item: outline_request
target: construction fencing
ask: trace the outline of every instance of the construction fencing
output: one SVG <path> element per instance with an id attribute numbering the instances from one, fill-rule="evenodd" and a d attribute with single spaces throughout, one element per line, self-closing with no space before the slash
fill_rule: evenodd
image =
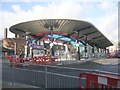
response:
<path id="1" fill-rule="evenodd" d="M 30 65 L 26 67 L 19 67 L 21 68 L 15 67 L 10 67 L 12 68 L 8 71 L 10 72 L 5 72 L 5 69 L 3 72 L 3 80 L 11 82 L 13 86 L 17 83 L 26 85 L 26 87 L 39 88 L 46 88 L 44 89 L 49 88 L 47 89 L 54 88 L 75 88 L 79 90 L 80 90 L 80 84 L 82 84 L 85 88 L 85 86 L 87 82 L 86 83 L 86 78 L 79 78 L 80 74 L 87 72 L 92 73 L 96 73 L 98 74 L 103 73 L 114 74 L 115 76 L 115 73 L 106 72 L 97 70 L 81 69 L 65 67 L 59 66 L 43 65 Z M 118 75 L 117 72 L 116 75 Z"/>

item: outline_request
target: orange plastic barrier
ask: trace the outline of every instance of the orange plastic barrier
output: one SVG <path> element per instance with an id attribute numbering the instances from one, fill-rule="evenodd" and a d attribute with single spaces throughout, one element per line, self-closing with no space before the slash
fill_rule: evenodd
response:
<path id="1" fill-rule="evenodd" d="M 116 89 L 120 89 L 120 76 L 113 75 L 107 74 L 102 74 L 88 73 L 81 73 L 79 77 L 81 78 L 79 79 L 86 78 L 86 87 L 83 87 L 82 84 L 81 80 L 80 82 L 80 90 L 87 90 L 89 88 L 98 89 L 96 88 L 101 88 L 102 90 L 106 90 L 115 88 Z"/>

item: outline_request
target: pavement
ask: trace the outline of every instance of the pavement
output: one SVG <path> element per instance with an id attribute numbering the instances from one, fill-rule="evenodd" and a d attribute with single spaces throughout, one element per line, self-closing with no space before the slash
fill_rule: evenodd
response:
<path id="1" fill-rule="evenodd" d="M 16 82 L 13 86 L 11 82 L 9 82 L 3 81 L 2 84 L 2 88 L 29 88 L 27 87 L 26 86 L 22 84 L 17 84 Z"/>
<path id="2" fill-rule="evenodd" d="M 112 58 L 110 59 L 101 59 L 93 61 L 93 62 L 105 65 L 113 65 L 120 64 L 120 60 L 117 58 Z"/>
<path id="3" fill-rule="evenodd" d="M 59 65 L 74 64 L 80 64 L 85 63 L 91 61 L 98 60 L 98 58 L 88 58 L 90 59 L 86 59 L 76 60 L 69 60 L 63 61 L 59 61 L 54 64 Z"/>
<path id="4" fill-rule="evenodd" d="M 13 90 L 21 90 L 22 88 L 22 90 L 26 89 L 24 90 L 29 89 L 27 90 L 31 89 L 36 90 L 38 87 L 27 85 L 19 83 L 14 83 L 14 84 L 13 86 L 11 82 L 4 82 L 6 81 L 2 82 L 2 90 L 10 90 L 8 89 Z M 45 90 L 47 89 L 41 88 L 38 89 L 41 90 Z"/>

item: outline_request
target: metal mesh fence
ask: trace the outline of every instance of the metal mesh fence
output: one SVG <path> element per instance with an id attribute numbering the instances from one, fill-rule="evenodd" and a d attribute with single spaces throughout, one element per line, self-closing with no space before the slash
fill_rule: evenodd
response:
<path id="1" fill-rule="evenodd" d="M 54 66 L 46 65 L 36 66 L 32 65 L 34 66 L 24 67 L 18 68 L 14 67 L 8 68 L 11 70 L 7 70 L 7 71 L 6 73 L 6 68 L 3 69 L 3 80 L 6 81 L 12 82 L 12 86 L 13 85 L 16 83 L 18 83 L 26 85 L 26 87 L 32 86 L 34 89 L 34 87 L 43 88 L 50 88 L 48 89 L 53 88 L 79 88 L 79 85 L 81 81 L 84 87 L 85 85 L 85 79 L 80 80 L 79 75 L 81 74 L 79 73 L 87 72 L 104 73 L 108 73 L 106 72 L 101 71 L 95 70 L 97 71 L 93 70 L 83 69 L 78 69 L 66 67 Z"/>

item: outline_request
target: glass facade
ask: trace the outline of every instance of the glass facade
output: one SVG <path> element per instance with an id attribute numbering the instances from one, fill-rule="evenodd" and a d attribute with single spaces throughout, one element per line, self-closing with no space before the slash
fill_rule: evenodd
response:
<path id="1" fill-rule="evenodd" d="M 42 49 L 33 49 L 33 57 L 36 56 L 43 56 L 45 53 L 46 52 Z"/>

